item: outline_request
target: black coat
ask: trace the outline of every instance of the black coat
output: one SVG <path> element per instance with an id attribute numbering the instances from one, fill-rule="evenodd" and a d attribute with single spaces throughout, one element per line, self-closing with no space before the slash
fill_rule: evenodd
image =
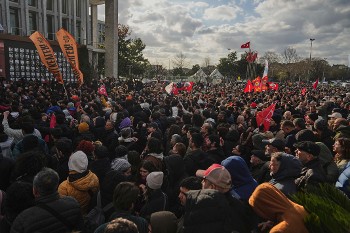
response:
<path id="1" fill-rule="evenodd" d="M 208 154 L 199 149 L 198 150 L 192 151 L 191 154 L 185 156 L 184 160 L 186 173 L 190 176 L 195 176 L 195 174 L 198 169 L 202 169 L 205 170 L 214 163 L 215 163 L 215 160 L 211 158 L 210 158 Z"/>
<path id="2" fill-rule="evenodd" d="M 10 184 L 10 179 L 12 171 L 14 167 L 14 162 L 12 159 L 5 157 L 0 153 L 0 190 L 6 191 L 7 188 Z"/>
<path id="3" fill-rule="evenodd" d="M 20 232 L 40 232 L 55 233 L 68 232 L 67 227 L 59 220 L 49 212 L 39 207 L 35 206 L 25 210 L 20 214 L 17 217 L 12 225 L 11 232 L 15 233 Z M 37 204 L 44 203 L 46 204 L 58 212 L 64 218 L 75 226 L 75 230 L 80 230 L 82 227 L 82 217 L 79 203 L 73 198 L 68 196 L 60 198 L 59 194 L 57 192 L 47 196 L 41 197 L 36 200 Z"/>
<path id="4" fill-rule="evenodd" d="M 151 214 L 156 212 L 161 211 L 167 210 L 168 206 L 167 196 L 163 193 L 161 189 L 156 189 L 158 190 L 153 190 L 152 194 L 150 196 L 144 205 L 141 209 L 140 214 L 140 216 L 146 219 L 146 220 L 150 220 L 150 218 Z"/>
<path id="5" fill-rule="evenodd" d="M 300 175 L 295 181 L 298 190 L 305 188 L 310 185 L 318 185 L 318 184 L 326 182 L 326 174 L 318 158 L 312 160 L 305 164 L 301 171 Z"/>

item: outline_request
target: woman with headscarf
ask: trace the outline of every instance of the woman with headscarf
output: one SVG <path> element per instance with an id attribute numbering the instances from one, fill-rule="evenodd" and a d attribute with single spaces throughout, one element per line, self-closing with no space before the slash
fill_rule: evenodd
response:
<path id="1" fill-rule="evenodd" d="M 304 207 L 291 201 L 279 190 L 271 184 L 267 183 L 263 183 L 257 187 L 249 199 L 249 203 L 257 215 L 267 221 L 267 222 L 259 224 L 259 226 L 263 232 L 267 228 L 271 227 L 269 233 L 296 233 L 294 232 L 303 233 L 308 233 L 308 231 L 304 224 L 304 220 L 308 214 Z"/>

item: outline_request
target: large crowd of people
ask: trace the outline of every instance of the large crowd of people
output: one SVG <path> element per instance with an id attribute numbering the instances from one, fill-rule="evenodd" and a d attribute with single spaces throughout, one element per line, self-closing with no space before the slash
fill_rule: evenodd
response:
<path id="1" fill-rule="evenodd" d="M 15 81 L 3 80 L 0 92 L 0 207 L 0 232 L 115 232 L 166 233 L 290 232 L 310 232 L 305 219 L 313 214 L 304 206 L 294 200 L 292 195 L 307 191 L 309 187 L 328 184 L 350 199 L 350 93 L 346 88 L 339 86 L 321 85 L 315 89 L 308 83 L 280 83 L 278 91 L 243 93 L 244 83 L 224 82 L 219 84 L 195 83 L 192 90 L 169 95 L 164 89 L 166 83 L 162 82 L 143 84 L 139 82 L 123 82 L 108 78 L 103 80 L 86 83 L 79 88 L 74 84 L 63 85 L 52 82 L 19 80 Z M 276 105 L 267 130 L 261 125 L 257 125 L 256 114 L 272 105 Z M 98 92 L 99 85 L 104 85 L 108 95 Z"/>

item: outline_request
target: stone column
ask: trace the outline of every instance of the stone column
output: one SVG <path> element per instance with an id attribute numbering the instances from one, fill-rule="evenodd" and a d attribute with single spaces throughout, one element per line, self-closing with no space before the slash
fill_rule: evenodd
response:
<path id="1" fill-rule="evenodd" d="M 118 0 L 105 0 L 105 12 L 106 18 L 105 23 L 106 21 L 105 34 L 105 76 L 110 77 L 118 78 Z"/>
<path id="2" fill-rule="evenodd" d="M 91 27 L 92 39 L 91 37 L 92 46 L 97 47 L 98 38 L 97 34 L 98 28 L 98 22 L 97 9 L 97 5 L 91 5 Z"/>

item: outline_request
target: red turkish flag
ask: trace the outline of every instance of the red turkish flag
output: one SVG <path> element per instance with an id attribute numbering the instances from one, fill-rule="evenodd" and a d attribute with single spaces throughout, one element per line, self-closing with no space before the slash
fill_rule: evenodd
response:
<path id="1" fill-rule="evenodd" d="M 269 85 L 269 89 L 277 91 L 279 87 L 279 85 L 278 84 L 273 82 L 269 82 L 268 85 Z"/>
<path id="2" fill-rule="evenodd" d="M 304 87 L 301 92 L 302 95 L 305 95 L 307 91 L 308 90 Z"/>
<path id="3" fill-rule="evenodd" d="M 316 89 L 318 85 L 319 81 L 318 78 L 313 84 L 313 89 Z"/>
<path id="4" fill-rule="evenodd" d="M 241 45 L 241 48 L 250 48 L 250 42 L 248 42 L 246 43 Z"/>
<path id="5" fill-rule="evenodd" d="M 108 97 L 107 91 L 106 90 L 105 85 L 101 85 L 99 89 L 98 87 L 98 94 L 103 95 L 107 97 Z"/>
<path id="6" fill-rule="evenodd" d="M 277 104 L 271 104 L 269 107 L 257 113 L 256 119 L 258 127 L 259 126 L 264 125 L 264 131 L 268 131 L 270 126 L 270 121 L 273 115 L 275 109 L 275 105 Z"/>
<path id="7" fill-rule="evenodd" d="M 249 93 L 253 91 L 254 89 L 254 87 L 250 80 L 248 80 L 245 88 L 244 89 L 244 93 Z"/>
<path id="8" fill-rule="evenodd" d="M 186 82 L 184 85 L 184 90 L 188 91 L 186 92 L 191 92 L 193 88 L 194 82 Z"/>

